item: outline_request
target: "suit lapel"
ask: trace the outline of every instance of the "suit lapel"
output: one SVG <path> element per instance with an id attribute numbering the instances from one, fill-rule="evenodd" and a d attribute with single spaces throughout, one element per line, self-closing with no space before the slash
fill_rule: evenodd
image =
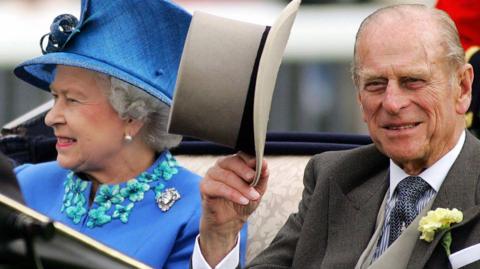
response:
<path id="1" fill-rule="evenodd" d="M 471 134 L 467 132 L 466 140 L 461 152 L 446 177 L 438 193 L 432 206 L 432 210 L 439 208 L 456 208 L 460 210 L 464 213 L 464 220 L 451 228 L 454 229 L 461 227 L 477 216 L 480 212 L 480 208 L 476 205 L 475 194 L 480 173 L 480 166 L 476 165 L 472 165 L 472 160 L 477 159 L 480 154 L 480 142 L 474 138 Z M 437 232 L 434 239 L 430 244 L 422 240 L 418 240 L 416 244 L 410 260 L 408 268 L 423 268 L 440 242 L 442 237 L 446 231 Z"/>
<path id="2" fill-rule="evenodd" d="M 387 186 L 386 175 L 386 171 L 372 177 L 364 184 L 347 194 L 343 193 L 341 188 L 336 183 L 330 184 L 330 192 L 329 210 L 328 233 L 328 237 L 334 239 L 329 241 L 327 251 L 321 267 L 329 268 L 333 267 L 340 262 L 346 266 L 353 268 L 367 245 L 374 231 L 378 211 L 383 199 Z M 369 196 L 364 194 L 369 192 Z M 368 191 L 363 190 L 368 188 Z"/>
<path id="3" fill-rule="evenodd" d="M 362 253 L 368 244 L 371 237 L 375 229 L 375 225 L 378 211 L 381 205 L 388 186 L 388 171 L 386 168 L 389 160 L 382 156 L 380 162 L 371 162 L 364 160 L 367 165 L 363 166 L 351 167 L 337 174 L 337 177 L 330 178 L 330 209 L 329 228 L 328 233 L 330 238 L 336 238 L 329 243 L 326 257 L 335 257 L 331 264 L 327 262 L 321 265 L 327 268 L 336 264 L 340 260 L 353 268 Z M 351 177 L 355 174 L 355 178 Z"/>
<path id="4" fill-rule="evenodd" d="M 312 205 L 309 209 L 310 213 L 305 218 L 302 233 L 297 250 L 297 260 L 294 264 L 294 268 L 332 268 L 341 266 L 343 268 L 353 268 L 369 241 L 374 231 L 378 210 L 381 204 L 388 185 L 387 177 L 388 165 L 388 159 L 383 155 L 373 145 L 356 149 L 340 156 L 336 161 L 342 163 L 333 165 L 324 164 L 327 170 L 323 174 L 327 176 L 325 184 L 321 185 L 323 192 L 317 189 L 312 197 Z M 325 244 L 318 242 L 319 238 L 317 230 L 325 230 Z M 323 210 L 323 214 L 327 218 L 318 219 L 318 210 Z M 317 204 L 313 201 L 324 201 Z M 323 227 L 318 227 L 319 223 Z"/>

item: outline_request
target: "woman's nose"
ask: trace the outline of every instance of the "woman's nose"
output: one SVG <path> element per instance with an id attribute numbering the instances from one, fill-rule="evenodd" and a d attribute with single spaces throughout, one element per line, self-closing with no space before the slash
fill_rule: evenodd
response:
<path id="1" fill-rule="evenodd" d="M 65 123 L 65 117 L 64 119 L 63 109 L 58 101 L 55 101 L 51 109 L 46 115 L 44 120 L 46 125 L 52 127 L 59 124 Z"/>

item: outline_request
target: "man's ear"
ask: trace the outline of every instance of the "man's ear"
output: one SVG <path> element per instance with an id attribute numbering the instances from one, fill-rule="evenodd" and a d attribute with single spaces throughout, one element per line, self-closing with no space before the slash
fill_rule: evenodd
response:
<path id="1" fill-rule="evenodd" d="M 456 97 L 456 107 L 457 113 L 461 114 L 465 114 L 467 112 L 471 102 L 472 96 L 472 84 L 474 76 L 473 67 L 469 64 L 465 64 L 458 72 L 458 77 L 457 86 L 460 88 Z"/>

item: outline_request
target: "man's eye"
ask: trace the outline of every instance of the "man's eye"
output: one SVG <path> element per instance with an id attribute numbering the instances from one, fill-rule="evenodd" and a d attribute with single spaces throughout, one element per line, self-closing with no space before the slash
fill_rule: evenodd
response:
<path id="1" fill-rule="evenodd" d="M 66 98 L 67 102 L 72 103 L 77 103 L 78 101 L 78 100 L 71 98 Z"/>
<path id="2" fill-rule="evenodd" d="M 404 80 L 403 83 L 406 88 L 413 89 L 417 89 L 422 87 L 425 85 L 425 81 L 421 79 L 415 78 L 408 78 Z"/>
<path id="3" fill-rule="evenodd" d="M 385 89 L 386 85 L 386 83 L 382 81 L 373 81 L 365 84 L 364 88 L 366 91 L 373 92 L 379 91 Z"/>

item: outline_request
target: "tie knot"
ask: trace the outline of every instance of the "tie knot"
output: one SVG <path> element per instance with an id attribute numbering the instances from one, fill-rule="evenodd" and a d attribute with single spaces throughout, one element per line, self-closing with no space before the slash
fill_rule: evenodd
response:
<path id="1" fill-rule="evenodd" d="M 430 188 L 429 184 L 424 180 L 420 177 L 416 176 L 410 176 L 405 178 L 398 184 L 397 189 L 399 199 L 406 199 L 410 200 L 417 201 L 420 196 L 426 191 Z"/>

